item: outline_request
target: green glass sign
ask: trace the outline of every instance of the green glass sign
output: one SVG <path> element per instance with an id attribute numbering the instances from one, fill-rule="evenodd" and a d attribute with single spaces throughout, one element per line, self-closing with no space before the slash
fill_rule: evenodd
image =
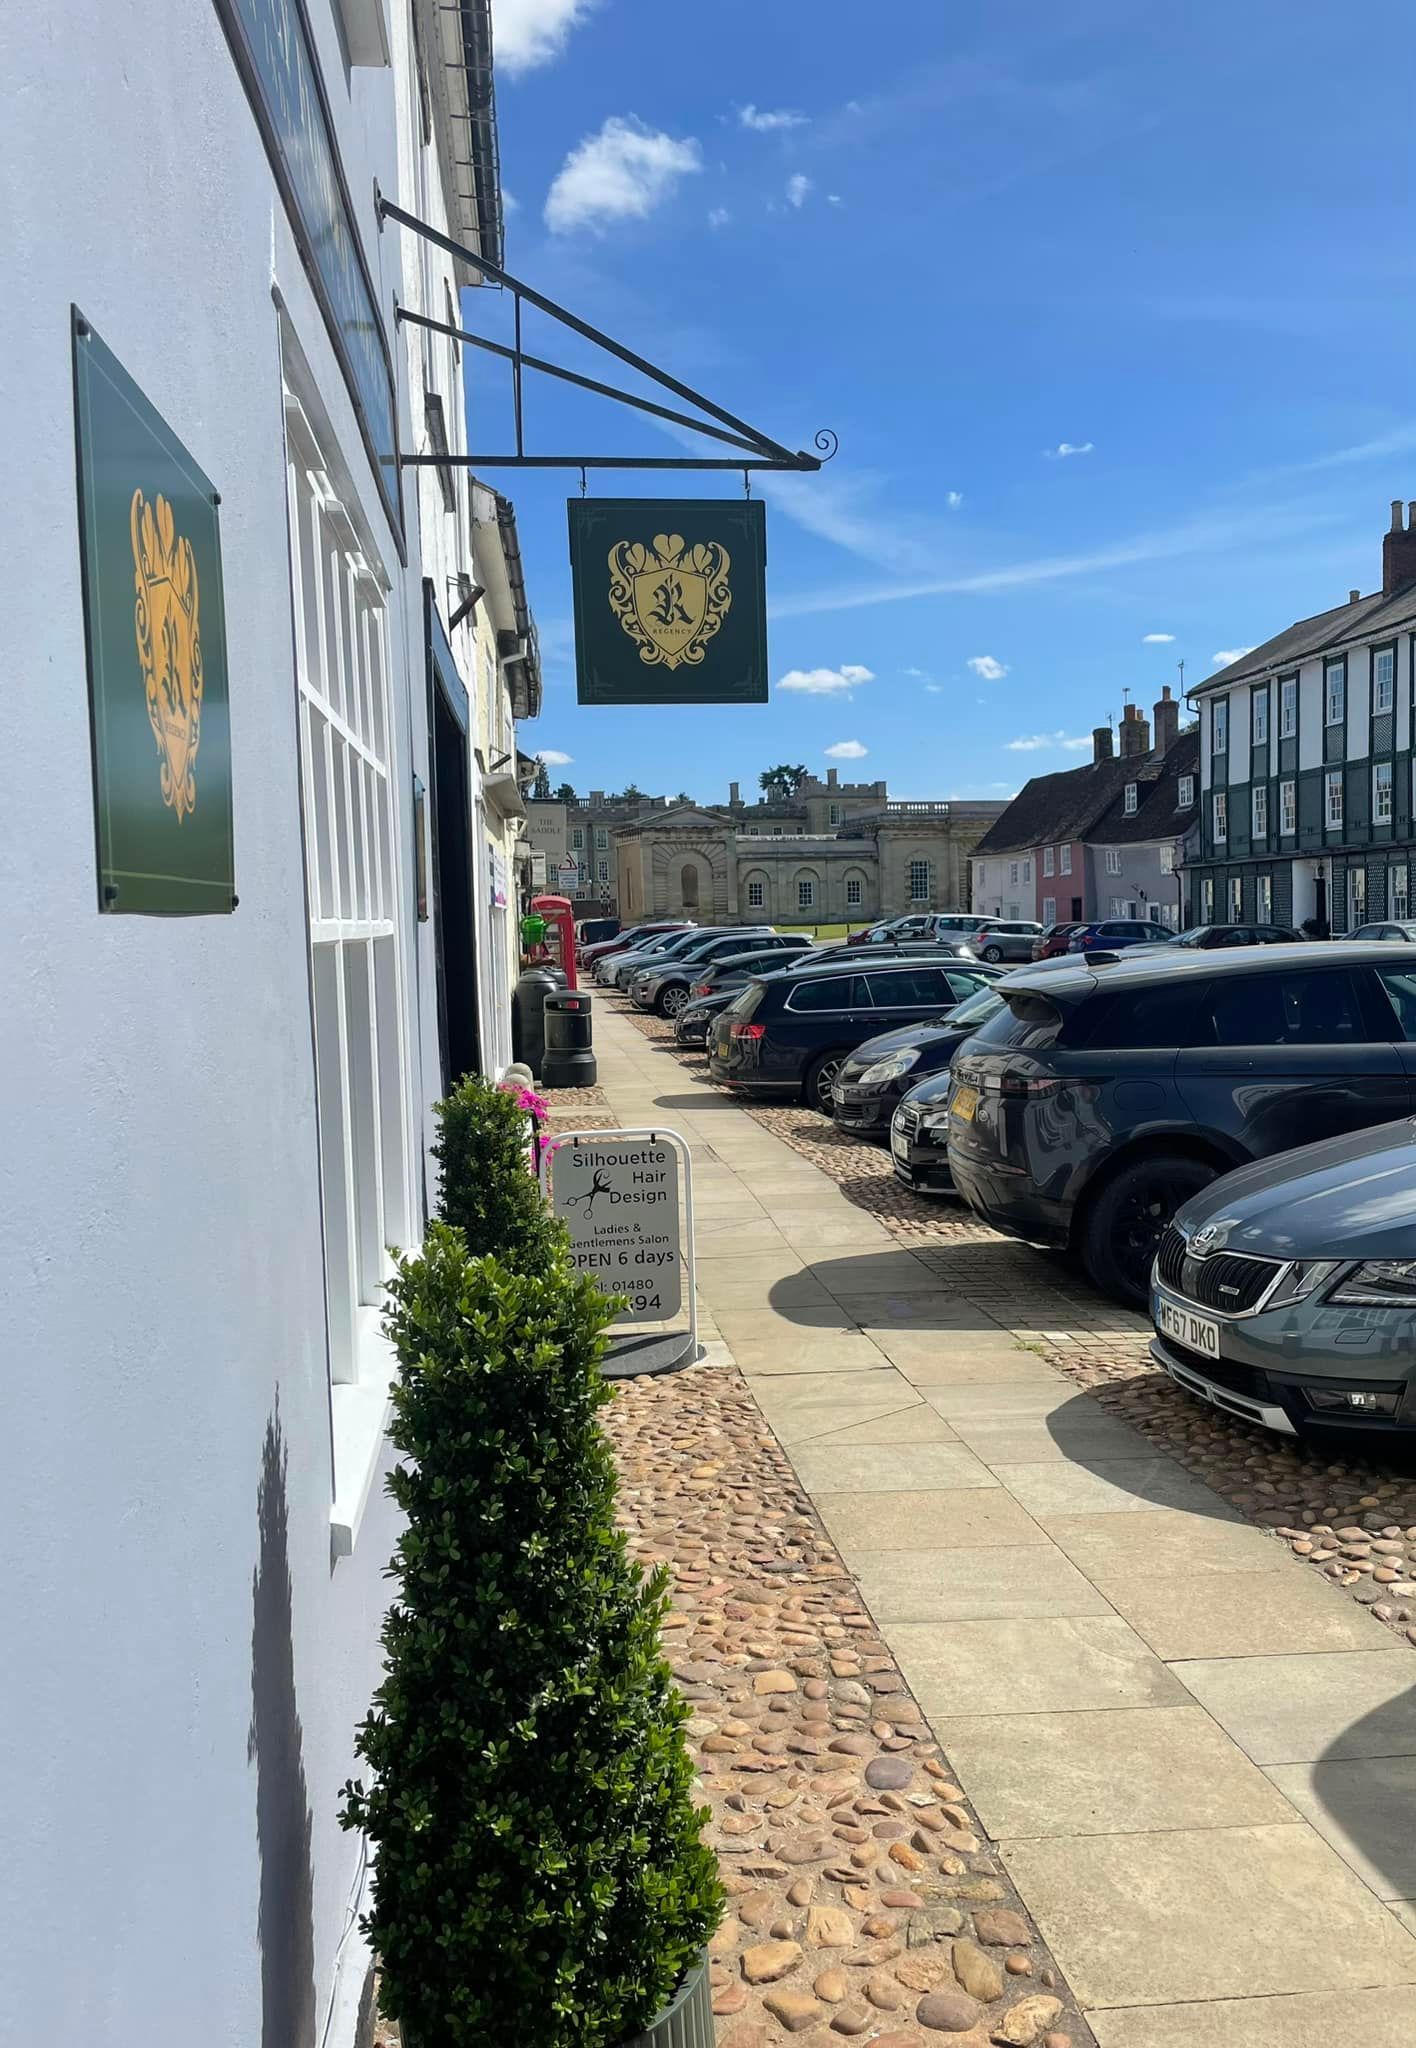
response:
<path id="1" fill-rule="evenodd" d="M 571 499 L 568 506 L 579 703 L 594 705 L 680 703 L 763 703 L 768 699 L 765 593 L 765 507 L 761 501 Z"/>
<path id="2" fill-rule="evenodd" d="M 73 331 L 82 565 L 94 762 L 99 898 L 103 911 L 174 915 L 228 913 L 235 908 L 228 675 L 217 493 L 177 437 L 76 310 Z"/>

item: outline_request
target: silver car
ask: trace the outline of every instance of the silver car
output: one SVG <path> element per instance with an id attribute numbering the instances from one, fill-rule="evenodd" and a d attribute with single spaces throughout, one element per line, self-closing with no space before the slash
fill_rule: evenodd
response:
<path id="1" fill-rule="evenodd" d="M 1318 1423 L 1398 1432 L 1416 1431 L 1416 1124 L 1405 1118 L 1259 1160 L 1215 1181 L 1181 1208 L 1161 1242 L 1152 1277 L 1153 1357 L 1178 1384 L 1221 1409 L 1287 1434 Z"/>
<path id="2" fill-rule="evenodd" d="M 977 956 L 993 964 L 1008 961 L 1031 962 L 1033 945 L 1044 934 L 1042 923 L 1030 920 L 988 919 L 979 930 L 969 934 L 968 942 Z"/>

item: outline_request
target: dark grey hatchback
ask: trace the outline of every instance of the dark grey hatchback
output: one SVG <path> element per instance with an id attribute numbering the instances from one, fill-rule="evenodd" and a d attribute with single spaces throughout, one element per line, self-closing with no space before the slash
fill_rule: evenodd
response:
<path id="1" fill-rule="evenodd" d="M 1008 1006 L 954 1060 L 949 1101 L 949 1163 L 956 1189 L 979 1215 L 1013 1236 L 1079 1251 L 1095 1283 L 1124 1302 L 1142 1305 L 1160 1237 L 1179 1207 L 1219 1175 L 1253 1160 L 1410 1114 L 1416 1099 L 1416 948 L 1386 944 L 1325 946 L 1303 943 L 1214 953 L 1128 954 L 1106 964 L 1080 962 L 1015 973 L 999 986 Z"/>

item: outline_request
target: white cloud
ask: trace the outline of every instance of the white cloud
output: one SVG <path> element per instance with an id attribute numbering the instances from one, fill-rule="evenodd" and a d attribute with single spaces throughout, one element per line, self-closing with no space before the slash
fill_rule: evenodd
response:
<path id="1" fill-rule="evenodd" d="M 924 686 L 928 694 L 941 694 L 943 686 L 936 683 L 928 683 Z"/>
<path id="2" fill-rule="evenodd" d="M 807 117 L 803 114 L 791 109 L 760 110 L 752 103 L 737 107 L 739 125 L 743 128 L 762 133 L 793 129 L 807 124 Z"/>
<path id="3" fill-rule="evenodd" d="M 965 665 L 983 681 L 1000 681 L 1009 671 L 1007 665 L 1000 663 L 993 655 L 985 655 L 969 658 Z"/>
<path id="4" fill-rule="evenodd" d="M 718 229 L 729 223 L 731 219 L 731 214 L 726 208 L 715 207 L 709 210 L 707 217 L 708 225 L 713 229 Z"/>
<path id="5" fill-rule="evenodd" d="M 801 173 L 795 173 L 787 180 L 786 195 L 788 202 L 793 208 L 800 209 L 813 188 L 812 180 Z"/>
<path id="6" fill-rule="evenodd" d="M 514 76 L 554 60 L 561 54 L 569 36 L 590 14 L 594 0 L 492 0 L 495 63 L 498 71 Z"/>
<path id="7" fill-rule="evenodd" d="M 1006 742 L 1007 750 L 1027 752 L 1057 749 L 1071 751 L 1081 751 L 1091 748 L 1092 742 L 1088 736 L 1069 737 L 1059 730 L 1053 733 L 1025 735 Z"/>
<path id="8" fill-rule="evenodd" d="M 506 187 L 502 185 L 501 192 L 502 207 L 504 216 L 509 217 L 520 211 L 520 203 L 513 193 Z"/>
<path id="9" fill-rule="evenodd" d="M 1217 668 L 1225 667 L 1235 662 L 1253 651 L 1252 646 L 1245 646 L 1216 651 L 1212 657 L 1213 662 Z"/>
<path id="10" fill-rule="evenodd" d="M 842 207 L 845 203 L 841 194 L 833 193 L 827 193 L 827 199 L 829 204 L 834 207 Z"/>
<path id="11" fill-rule="evenodd" d="M 777 686 L 779 690 L 809 694 L 834 695 L 849 692 L 859 685 L 874 680 L 873 672 L 861 665 L 843 664 L 839 669 L 823 668 L 790 671 L 780 679 Z"/>
<path id="12" fill-rule="evenodd" d="M 964 501 L 964 496 L 962 492 L 957 490 L 949 490 L 946 495 L 946 504 L 950 510 L 960 509 Z"/>
<path id="13" fill-rule="evenodd" d="M 702 169 L 698 143 L 692 138 L 679 139 L 648 129 L 636 116 L 608 118 L 599 133 L 587 137 L 570 152 L 549 189 L 544 211 L 545 222 L 554 233 L 567 232 L 582 226 L 597 234 L 612 220 L 645 217 L 670 194 L 679 178 Z"/>
<path id="14" fill-rule="evenodd" d="M 536 758 L 548 767 L 556 767 L 569 765 L 573 764 L 573 757 L 567 753 L 553 749 L 542 749 L 537 753 Z"/>
<path id="15" fill-rule="evenodd" d="M 923 679 L 927 673 L 920 668 L 913 666 L 905 668 L 902 672 L 907 676 L 917 679 Z"/>
<path id="16" fill-rule="evenodd" d="M 1143 636 L 1142 644 L 1172 644 L 1176 638 L 1175 634 L 1163 632 L 1152 632 Z"/>
<path id="17" fill-rule="evenodd" d="M 1044 449 L 1043 454 L 1050 459 L 1064 459 L 1093 452 L 1094 444 L 1089 442 L 1082 444 L 1072 444 L 1063 440 L 1056 448 Z"/>
<path id="18" fill-rule="evenodd" d="M 839 760 L 858 760 L 867 757 L 868 749 L 857 740 L 852 739 L 839 742 L 825 749 L 826 757 Z"/>

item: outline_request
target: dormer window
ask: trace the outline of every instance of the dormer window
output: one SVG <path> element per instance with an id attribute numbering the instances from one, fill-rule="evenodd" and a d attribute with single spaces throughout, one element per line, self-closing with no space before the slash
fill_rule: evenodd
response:
<path id="1" fill-rule="evenodd" d="M 1177 802 L 1178 807 L 1185 808 L 1192 806 L 1194 802 L 1194 777 L 1190 775 L 1185 775 L 1178 778 Z"/>
<path id="2" fill-rule="evenodd" d="M 1134 815 L 1137 809 L 1138 787 L 1136 783 L 1129 783 L 1125 786 L 1124 799 L 1124 811 L 1127 816 Z"/>

